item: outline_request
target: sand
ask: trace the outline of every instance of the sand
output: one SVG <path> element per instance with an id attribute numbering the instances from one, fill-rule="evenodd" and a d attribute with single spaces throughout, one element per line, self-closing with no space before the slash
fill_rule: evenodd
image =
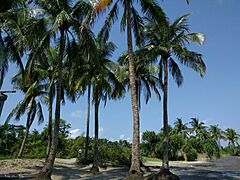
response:
<path id="1" fill-rule="evenodd" d="M 225 157 L 220 159 L 212 161 L 198 161 L 192 162 L 176 161 L 170 162 L 171 171 L 179 176 L 182 180 L 193 180 L 218 179 L 235 180 L 240 179 L 240 157 Z M 101 172 L 97 175 L 92 175 L 89 171 L 91 166 L 84 166 L 76 164 L 76 159 L 56 159 L 52 179 L 56 180 L 93 179 L 112 179 L 117 180 L 124 179 L 128 170 L 128 167 L 114 167 L 100 168 Z M 44 160 L 21 159 L 17 159 L 13 160 L 0 160 L 0 178 L 6 175 L 9 176 L 13 176 L 17 174 L 20 177 L 24 177 L 39 172 L 39 171 L 43 165 Z M 152 172 L 158 171 L 160 164 L 159 162 L 146 162 L 145 165 L 150 167 Z"/>

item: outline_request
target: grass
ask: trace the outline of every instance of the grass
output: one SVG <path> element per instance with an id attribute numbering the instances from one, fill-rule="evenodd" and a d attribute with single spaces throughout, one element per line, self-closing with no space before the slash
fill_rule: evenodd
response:
<path id="1" fill-rule="evenodd" d="M 143 156 L 145 157 L 142 157 L 142 161 L 145 162 L 158 162 L 158 163 L 162 162 L 162 160 L 157 158 L 147 157 Z"/>

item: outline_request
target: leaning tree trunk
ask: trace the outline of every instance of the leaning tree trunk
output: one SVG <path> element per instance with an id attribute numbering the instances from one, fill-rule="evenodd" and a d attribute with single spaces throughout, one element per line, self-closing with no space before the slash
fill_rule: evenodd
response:
<path id="1" fill-rule="evenodd" d="M 129 69 L 129 77 L 130 83 L 131 99 L 133 118 L 133 135 L 132 150 L 132 154 L 131 165 L 127 178 L 130 178 L 135 172 L 139 174 L 141 177 L 140 168 L 140 159 L 139 144 L 140 140 L 139 135 L 140 135 L 139 130 L 139 111 L 137 95 L 136 86 L 136 76 L 134 64 L 132 41 L 131 19 L 131 13 L 130 0 L 126 0 L 126 7 L 127 27 L 127 41 L 128 51 L 129 59 L 128 57 Z"/>
<path id="2" fill-rule="evenodd" d="M 164 70 L 164 87 L 163 92 L 164 90 L 163 107 L 163 134 L 164 138 L 163 143 L 163 159 L 162 164 L 163 168 L 168 169 L 169 169 L 169 140 L 168 123 L 168 101 L 167 103 L 168 97 L 168 67 L 167 58 L 165 58 L 164 60 L 163 58 Z"/>
<path id="3" fill-rule="evenodd" d="M 53 170 L 54 163 L 57 151 L 58 142 L 59 134 L 60 116 L 62 92 L 61 93 L 62 85 L 62 64 L 63 56 L 65 41 L 65 35 L 63 27 L 61 30 L 60 28 L 60 53 L 58 65 L 57 69 L 58 73 L 57 80 L 57 85 L 56 92 L 57 90 L 56 97 L 56 106 L 55 113 L 54 132 L 53 137 L 51 145 L 50 152 L 48 158 L 45 163 L 41 171 L 36 177 L 36 179 L 43 180 L 47 179 L 51 179 L 51 175 Z"/>
<path id="4" fill-rule="evenodd" d="M 85 149 L 85 153 L 84 162 L 87 163 L 89 158 L 88 158 L 89 142 L 89 134 L 90 118 L 90 114 L 91 98 L 91 83 L 89 83 L 88 88 L 88 106 L 87 113 L 86 128 L 86 136 Z"/>
<path id="5" fill-rule="evenodd" d="M 99 109 L 99 104 L 98 91 L 96 87 L 95 94 L 96 92 L 95 97 L 95 130 L 94 145 L 94 156 L 93 165 L 90 171 L 91 171 L 91 173 L 95 174 L 99 172 L 98 161 L 98 141 L 99 125 L 98 113 Z"/>
<path id="6" fill-rule="evenodd" d="M 236 147 L 234 141 L 235 140 L 231 140 L 231 142 L 233 150 L 233 155 L 236 155 L 237 153 Z"/>
<path id="7" fill-rule="evenodd" d="M 22 158 L 22 156 L 24 152 L 25 144 L 26 144 L 29 133 L 30 125 L 30 115 L 28 115 L 26 125 L 26 130 L 23 141 L 22 142 L 19 152 L 17 158 Z"/>
<path id="8" fill-rule="evenodd" d="M 48 142 L 47 149 L 47 153 L 46 160 L 49 157 L 51 144 L 52 142 L 52 130 L 53 132 L 52 123 L 52 111 L 53 97 L 53 93 L 54 89 L 52 84 L 49 89 L 49 107 L 48 112 L 49 110 L 49 115 L 48 130 Z"/>

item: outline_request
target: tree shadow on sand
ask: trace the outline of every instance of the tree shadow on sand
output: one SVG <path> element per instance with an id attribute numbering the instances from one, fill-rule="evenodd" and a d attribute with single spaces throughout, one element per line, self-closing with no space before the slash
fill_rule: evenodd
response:
<path id="1" fill-rule="evenodd" d="M 210 166 L 209 169 L 202 169 L 198 167 L 172 167 L 172 171 L 177 174 L 180 178 L 180 179 L 189 180 L 204 180 L 202 179 L 211 180 L 220 180 L 218 179 L 225 180 L 235 180 L 240 179 L 240 170 L 239 172 L 233 171 L 218 171 L 210 170 L 211 168 Z"/>

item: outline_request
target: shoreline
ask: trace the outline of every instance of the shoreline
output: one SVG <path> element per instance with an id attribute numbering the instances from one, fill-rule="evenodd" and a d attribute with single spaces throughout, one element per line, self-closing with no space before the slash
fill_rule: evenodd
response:
<path id="1" fill-rule="evenodd" d="M 170 167 L 172 172 L 180 177 L 180 179 L 188 180 L 199 179 L 240 179 L 240 157 L 224 157 L 219 159 L 210 161 L 195 161 L 191 162 L 183 161 L 170 161 Z M 90 172 L 91 165 L 85 166 L 76 164 L 76 159 L 56 159 L 56 160 L 52 177 L 53 180 L 70 179 L 125 179 L 126 174 L 129 168 L 125 167 L 112 167 L 100 168 L 100 173 L 96 175 L 92 175 Z M 0 177 L 3 177 L 3 175 L 19 175 L 19 177 L 24 177 L 35 174 L 40 170 L 43 165 L 44 160 L 31 159 L 12 159 L 10 160 L 0 160 Z M 157 172 L 161 165 L 161 162 L 156 162 L 150 161 L 143 164 L 150 167 L 151 172 Z"/>

